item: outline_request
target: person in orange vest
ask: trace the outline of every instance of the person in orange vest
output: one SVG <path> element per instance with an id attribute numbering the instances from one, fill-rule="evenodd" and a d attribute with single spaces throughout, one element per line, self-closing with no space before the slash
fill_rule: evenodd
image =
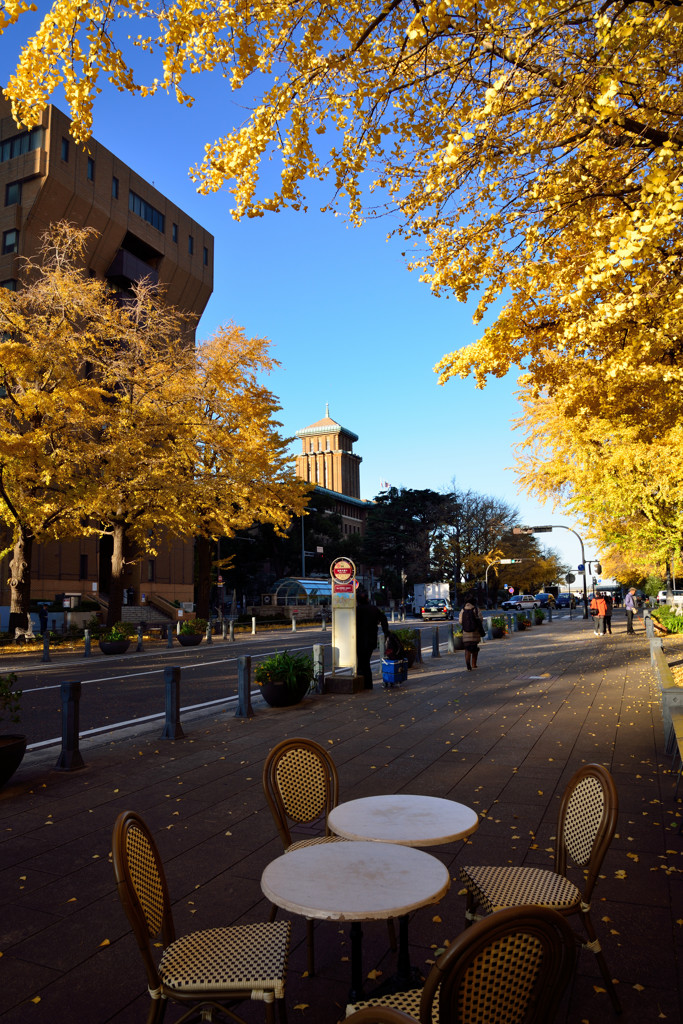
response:
<path id="1" fill-rule="evenodd" d="M 607 611 L 607 603 L 603 594 L 598 594 L 591 600 L 591 610 L 595 609 L 594 613 L 595 635 L 606 635 L 605 622 Z"/>

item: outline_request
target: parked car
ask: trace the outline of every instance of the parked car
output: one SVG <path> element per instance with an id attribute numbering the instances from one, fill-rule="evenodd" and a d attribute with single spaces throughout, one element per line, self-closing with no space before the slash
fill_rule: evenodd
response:
<path id="1" fill-rule="evenodd" d="M 452 608 L 449 600 L 440 598 L 433 598 L 427 600 L 421 610 L 421 617 L 426 620 L 433 619 L 450 619 L 452 616 Z"/>
<path id="2" fill-rule="evenodd" d="M 535 599 L 538 604 L 540 608 L 547 608 L 549 605 L 550 599 L 552 595 L 548 593 L 542 592 L 535 595 Z"/>
<path id="3" fill-rule="evenodd" d="M 571 603 L 571 595 L 568 593 L 559 593 L 556 598 L 556 608 L 566 608 L 570 607 Z"/>
<path id="4" fill-rule="evenodd" d="M 657 604 L 666 604 L 668 599 L 668 592 L 665 590 L 660 590 L 657 595 Z M 683 599 L 683 590 L 672 590 L 671 593 L 674 600 L 679 604 Z"/>
<path id="5" fill-rule="evenodd" d="M 513 595 L 509 600 L 502 602 L 502 608 L 510 610 L 521 610 L 532 609 L 538 607 L 538 602 L 534 596 L 530 594 Z"/>

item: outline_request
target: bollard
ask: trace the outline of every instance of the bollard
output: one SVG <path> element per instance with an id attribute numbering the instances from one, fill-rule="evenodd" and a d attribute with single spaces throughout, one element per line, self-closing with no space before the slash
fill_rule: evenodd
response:
<path id="1" fill-rule="evenodd" d="M 512 621 L 513 625 L 512 627 L 513 631 L 519 631 L 519 624 L 517 616 L 517 613 L 513 613 L 512 616 Z"/>
<path id="2" fill-rule="evenodd" d="M 382 660 L 385 658 L 386 648 L 386 638 L 383 632 L 379 636 L 378 647 L 379 645 L 379 655 Z"/>
<path id="3" fill-rule="evenodd" d="M 173 740 L 183 738 L 184 734 L 180 721 L 180 694 L 179 694 L 181 671 L 180 667 L 173 666 L 164 667 L 165 697 L 165 712 L 166 716 L 164 729 L 160 738 Z"/>
<path id="4" fill-rule="evenodd" d="M 552 608 L 549 602 L 547 612 L 548 610 L 548 623 L 552 622 Z"/>
<path id="5" fill-rule="evenodd" d="M 293 614 L 291 622 L 291 631 L 293 632 L 297 632 L 296 619 Z"/>
<path id="6" fill-rule="evenodd" d="M 252 617 L 252 627 L 251 631 L 252 635 L 256 635 L 256 617 Z"/>
<path id="7" fill-rule="evenodd" d="M 415 664 L 422 664 L 421 634 L 423 632 L 420 630 L 416 630 L 416 649 Z"/>
<path id="8" fill-rule="evenodd" d="M 486 640 L 493 640 L 492 625 L 492 617 L 487 617 L 484 619 L 484 623 L 486 630 Z"/>
<path id="9" fill-rule="evenodd" d="M 254 716 L 254 712 L 251 704 L 251 656 L 242 656 L 237 659 L 238 665 L 238 705 L 235 713 L 235 717 L 242 718 L 249 718 Z"/>
<path id="10" fill-rule="evenodd" d="M 49 633 L 46 629 L 43 634 L 43 647 L 42 662 L 50 662 L 51 660 L 49 652 Z"/>
<path id="11" fill-rule="evenodd" d="M 173 643 L 173 632 L 170 622 L 166 627 L 166 631 L 167 647 L 172 649 Z"/>
<path id="12" fill-rule="evenodd" d="M 649 609 L 643 609 L 643 617 L 645 628 L 646 635 L 650 640 L 654 640 L 655 638 L 654 628 L 651 615 Z"/>
<path id="13" fill-rule="evenodd" d="M 143 652 L 143 632 L 142 623 L 138 623 L 137 628 L 137 641 L 136 652 Z"/>
<path id="14" fill-rule="evenodd" d="M 392 609 L 391 614 L 391 622 L 394 623 L 395 621 L 395 613 L 394 609 Z"/>
<path id="15" fill-rule="evenodd" d="M 229 640 L 233 643 L 235 638 L 234 635 L 234 622 L 231 618 L 229 625 Z"/>
<path id="16" fill-rule="evenodd" d="M 432 632 L 432 657 L 436 658 L 440 657 L 439 640 L 439 626 L 434 626 Z"/>
<path id="17" fill-rule="evenodd" d="M 448 627 L 447 636 L 448 649 L 448 653 L 451 654 L 455 653 L 455 649 L 454 634 L 453 626 L 452 625 Z"/>
<path id="18" fill-rule="evenodd" d="M 207 644 L 212 644 L 212 628 L 211 619 L 207 623 L 206 631 L 206 635 L 205 639 Z"/>
<path id="19" fill-rule="evenodd" d="M 315 644 L 313 647 L 314 680 L 315 686 L 315 692 L 321 695 L 324 691 L 324 650 L 323 645 Z"/>
<path id="20" fill-rule="evenodd" d="M 179 619 L 176 624 L 176 634 L 179 635 L 180 635 L 181 624 Z"/>
<path id="21" fill-rule="evenodd" d="M 321 625 L 322 631 L 326 631 L 326 629 L 327 629 L 325 616 L 323 614 L 322 619 L 322 627 Z"/>
<path id="22" fill-rule="evenodd" d="M 55 767 L 59 770 L 70 771 L 84 767 L 84 762 L 79 750 L 79 707 L 81 691 L 81 681 L 67 681 L 61 683 L 62 717 L 62 749 Z"/>
<path id="23" fill-rule="evenodd" d="M 530 625 L 533 626 L 533 616 L 531 610 L 527 610 L 526 613 L 526 617 Z"/>
<path id="24" fill-rule="evenodd" d="M 222 621 L 222 638 L 224 641 L 227 639 L 227 635 L 228 625 L 227 620 L 224 618 Z"/>
<path id="25" fill-rule="evenodd" d="M 84 657 L 89 657 L 91 654 L 91 642 L 90 631 L 86 628 L 84 631 Z"/>

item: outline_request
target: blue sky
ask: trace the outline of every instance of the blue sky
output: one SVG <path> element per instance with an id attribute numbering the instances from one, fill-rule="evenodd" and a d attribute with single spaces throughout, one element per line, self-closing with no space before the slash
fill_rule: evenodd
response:
<path id="1" fill-rule="evenodd" d="M 405 267 L 400 240 L 385 241 L 392 222 L 381 219 L 354 230 L 339 217 L 319 213 L 313 201 L 308 214 L 284 212 L 237 223 L 231 217 L 228 191 L 209 197 L 199 196 L 187 170 L 202 159 L 205 144 L 244 120 L 247 114 L 229 94 L 223 81 L 195 78 L 191 83 L 198 100 L 189 111 L 167 95 L 141 100 L 112 91 L 104 91 L 95 104 L 94 136 L 215 236 L 214 292 L 200 324 L 198 338 L 207 337 L 219 324 L 232 320 L 252 335 L 270 338 L 273 356 L 283 365 L 269 377 L 269 385 L 281 401 L 283 430 L 287 436 L 323 417 L 328 402 L 331 416 L 360 436 L 355 450 L 362 456 L 361 477 L 362 498 L 373 498 L 384 479 L 394 486 L 441 489 L 452 485 L 503 498 L 520 509 L 519 522 L 575 525 L 572 518 L 537 504 L 518 492 L 513 470 L 513 445 L 521 439 L 510 423 L 520 413 L 515 397 L 516 372 L 478 391 L 471 380 L 453 380 L 440 388 L 432 368 L 441 356 L 479 336 L 471 321 L 472 307 L 435 296 Z M 33 21 L 26 19 L 0 39 L 0 56 L 8 77 Z M 540 538 L 572 565 L 579 563 L 579 541 L 563 529 Z M 61 93 L 51 100 L 65 112 L 68 108 Z M 320 207 L 328 194 L 317 185 Z M 596 554 L 587 544 L 586 557 Z"/>

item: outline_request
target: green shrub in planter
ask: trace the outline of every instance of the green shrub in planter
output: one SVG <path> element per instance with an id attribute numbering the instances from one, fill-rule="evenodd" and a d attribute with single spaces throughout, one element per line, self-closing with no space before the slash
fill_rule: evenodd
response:
<path id="1" fill-rule="evenodd" d="M 253 676 L 256 683 L 261 687 L 265 683 L 283 683 L 292 692 L 305 692 L 309 689 L 314 677 L 314 670 L 313 659 L 309 656 L 302 653 L 291 654 L 288 650 L 268 656 L 257 664 L 254 670 Z"/>
<path id="2" fill-rule="evenodd" d="M 125 640 L 130 638 L 137 632 L 135 624 L 128 622 L 119 621 L 111 627 L 107 629 L 100 635 L 99 639 L 105 641 Z"/>
<path id="3" fill-rule="evenodd" d="M 206 633 L 207 624 L 207 620 L 200 618 L 196 618 L 193 620 L 186 620 L 182 622 L 179 632 L 184 635 L 198 634 L 203 635 Z"/>

